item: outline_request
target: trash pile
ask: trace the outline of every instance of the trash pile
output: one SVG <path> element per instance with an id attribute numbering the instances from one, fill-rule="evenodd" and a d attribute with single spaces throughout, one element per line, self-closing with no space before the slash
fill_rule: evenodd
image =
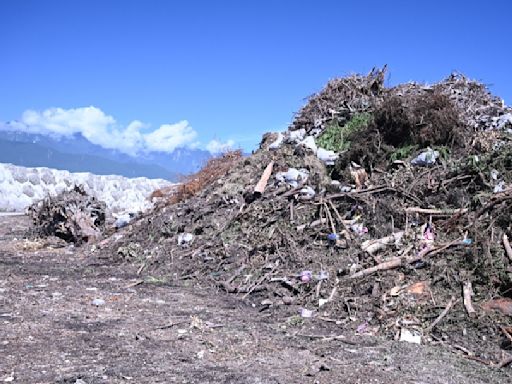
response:
<path id="1" fill-rule="evenodd" d="M 512 202 L 512 131 L 511 110 L 478 83 L 456 74 L 432 86 L 410 83 L 390 88 L 384 87 L 384 69 L 331 81 L 301 109 L 287 133 L 265 134 L 258 150 L 251 157 L 231 159 L 228 172 L 184 199 L 175 200 L 146 215 L 108 243 L 102 252 L 107 256 L 137 264 L 138 272 L 215 287 L 258 305 L 263 310 L 285 310 L 312 321 L 330 321 L 355 334 L 377 335 L 414 343 L 441 344 L 482 363 L 506 366 L 512 353 L 512 249 L 510 245 Z"/>
<path id="2" fill-rule="evenodd" d="M 75 186 L 71 190 L 62 192 L 56 196 L 50 196 L 29 206 L 27 210 L 29 216 L 32 220 L 35 230 L 39 236 L 55 236 L 69 242 L 78 244 L 99 239 L 105 229 L 106 213 L 106 204 L 87 194 L 83 186 Z"/>

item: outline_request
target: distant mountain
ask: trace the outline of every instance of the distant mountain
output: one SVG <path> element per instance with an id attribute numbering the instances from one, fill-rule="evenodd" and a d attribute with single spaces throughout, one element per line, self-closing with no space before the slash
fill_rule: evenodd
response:
<path id="1" fill-rule="evenodd" d="M 91 172 L 97 174 L 116 174 L 128 177 L 139 177 L 162 178 L 176 182 L 180 175 L 186 175 L 197 171 L 211 156 L 209 152 L 203 150 L 177 149 L 171 154 L 160 152 L 151 152 L 137 157 L 133 157 L 115 150 L 106 149 L 102 147 L 91 143 L 80 134 L 69 137 L 53 137 L 45 135 L 11 131 L 0 131 L 0 161 L 28 167 L 47 167 L 66 170 L 74 172 Z"/>

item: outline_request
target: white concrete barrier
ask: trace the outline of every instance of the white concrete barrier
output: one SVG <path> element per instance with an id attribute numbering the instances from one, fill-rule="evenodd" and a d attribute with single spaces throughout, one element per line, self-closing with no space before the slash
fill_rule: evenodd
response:
<path id="1" fill-rule="evenodd" d="M 111 213 L 144 211 L 153 206 L 148 200 L 149 195 L 156 189 L 172 185 L 169 181 L 161 179 L 150 179 L 141 177 L 132 179 L 115 175 L 96 175 L 89 173 L 71 173 L 67 171 L 44 168 L 29 168 L 8 164 L 0 163 L 0 212 L 22 212 L 32 203 L 43 198 L 48 195 L 56 195 L 64 190 L 71 188 L 75 185 L 82 184 L 87 192 L 99 199 L 105 201 Z"/>

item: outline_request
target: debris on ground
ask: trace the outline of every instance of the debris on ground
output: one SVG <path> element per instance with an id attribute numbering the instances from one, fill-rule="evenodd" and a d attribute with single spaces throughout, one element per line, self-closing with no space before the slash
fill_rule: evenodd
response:
<path id="1" fill-rule="evenodd" d="M 287 132 L 264 135 L 259 149 L 249 157 L 225 156 L 215 160 L 215 173 L 210 164 L 198 175 L 192 176 L 184 187 L 153 212 L 131 224 L 133 228 L 103 250 L 104 256 L 134 263 L 139 271 L 226 291 L 269 311 L 281 311 L 304 321 L 333 321 L 354 334 L 366 333 L 413 343 L 439 345 L 491 366 L 512 352 L 509 330 L 512 325 L 510 302 L 512 298 L 512 249 L 507 239 L 511 235 L 512 191 L 512 142 L 511 109 L 482 85 L 457 73 L 434 85 L 408 83 L 389 88 L 384 86 L 385 68 L 364 76 L 358 75 L 332 80 L 301 109 Z M 142 258 L 121 258 L 119 250 L 131 247 L 144 250 Z M 503 188 L 494 188 L 502 180 Z"/>
<path id="2" fill-rule="evenodd" d="M 39 235 L 44 236 L 55 236 L 68 242 L 79 244 L 90 241 L 94 241 L 100 238 L 105 227 L 106 213 L 106 204 L 85 192 L 83 186 L 75 186 L 72 190 L 62 192 L 56 196 L 49 196 L 42 200 L 31 205 L 28 209 L 28 215 L 32 220 L 35 232 Z"/>

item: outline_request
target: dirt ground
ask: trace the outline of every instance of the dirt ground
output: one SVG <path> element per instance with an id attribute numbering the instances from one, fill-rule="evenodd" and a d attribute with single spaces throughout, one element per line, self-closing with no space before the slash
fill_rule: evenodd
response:
<path id="1" fill-rule="evenodd" d="M 142 284 L 131 266 L 109 264 L 79 249 L 50 242 L 29 241 L 23 238 L 29 224 L 27 218 L 22 216 L 0 217 L 0 382 L 31 383 L 332 383 L 512 383 L 512 368 L 497 369 L 465 358 L 442 348 L 387 341 L 373 337 L 356 336 L 344 330 L 343 326 L 317 319 L 304 319 L 299 321 L 285 313 L 260 311 L 235 296 L 189 286 L 184 283 L 165 283 L 156 279 L 146 279 Z M 97 305 L 91 303 L 96 299 L 105 300 Z"/>

